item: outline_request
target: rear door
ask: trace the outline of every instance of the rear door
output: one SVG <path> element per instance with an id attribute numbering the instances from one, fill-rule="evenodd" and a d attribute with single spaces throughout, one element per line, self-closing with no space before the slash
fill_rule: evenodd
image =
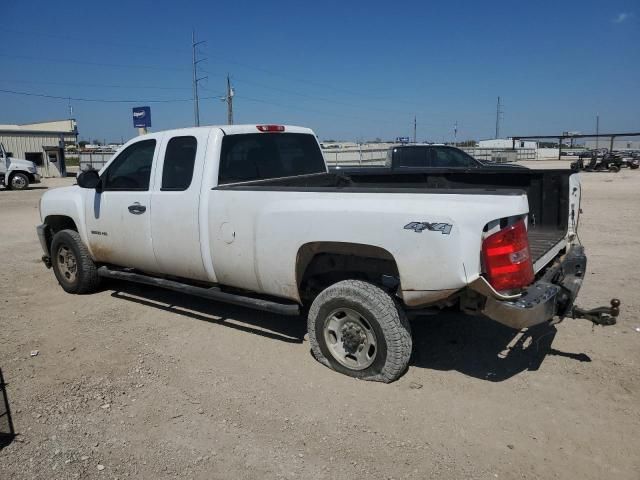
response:
<path id="1" fill-rule="evenodd" d="M 97 261 L 153 272 L 158 270 L 152 246 L 151 234 L 150 209 L 152 174 L 156 154 L 162 135 L 158 134 L 150 138 L 146 137 L 128 146 L 100 173 L 102 192 L 85 188 L 85 215 L 90 249 Z"/>
<path id="2" fill-rule="evenodd" d="M 153 239 L 153 249 L 160 272 L 190 279 L 205 280 L 209 279 L 204 266 L 201 251 L 199 214 L 201 190 L 208 138 L 211 129 L 190 129 L 180 131 L 180 135 L 167 135 L 163 140 L 158 159 L 153 192 L 151 196 L 151 235 Z"/>

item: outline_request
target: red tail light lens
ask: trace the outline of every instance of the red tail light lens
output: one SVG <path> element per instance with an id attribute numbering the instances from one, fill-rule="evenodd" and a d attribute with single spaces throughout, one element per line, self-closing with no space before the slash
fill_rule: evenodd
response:
<path id="1" fill-rule="evenodd" d="M 533 283 L 534 275 L 526 227 L 523 219 L 516 223 L 501 230 L 485 239 L 482 248 L 482 256 L 489 283 L 498 291 L 518 289 Z"/>
<path id="2" fill-rule="evenodd" d="M 256 125 L 257 129 L 262 132 L 283 132 L 285 131 L 285 127 L 281 125 Z"/>

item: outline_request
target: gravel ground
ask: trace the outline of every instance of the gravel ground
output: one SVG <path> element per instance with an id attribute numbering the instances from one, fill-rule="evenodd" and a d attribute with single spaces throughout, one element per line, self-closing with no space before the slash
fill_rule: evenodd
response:
<path id="1" fill-rule="evenodd" d="M 22 192 L 0 191 L 0 244 L 4 253 L 0 279 L 0 366 L 4 373 L 18 438 L 0 451 L 0 478 L 180 478 L 457 479 L 463 478 L 638 479 L 640 474 L 640 408 L 639 227 L 635 206 L 640 204 L 640 172 L 583 174 L 583 210 L 581 236 L 589 255 L 589 273 L 578 300 L 585 306 L 605 305 L 613 295 L 624 302 L 618 326 L 594 329 L 587 321 L 569 320 L 555 327 L 518 334 L 486 319 L 447 314 L 413 321 L 416 350 L 410 369 L 398 382 L 388 385 L 358 381 L 334 373 L 311 358 L 303 319 L 279 317 L 145 287 L 112 282 L 94 296 L 67 296 L 39 260 L 41 253 L 34 229 L 38 221 L 38 201 L 44 189 L 72 183 L 72 179 L 50 179 L 41 187 Z"/>

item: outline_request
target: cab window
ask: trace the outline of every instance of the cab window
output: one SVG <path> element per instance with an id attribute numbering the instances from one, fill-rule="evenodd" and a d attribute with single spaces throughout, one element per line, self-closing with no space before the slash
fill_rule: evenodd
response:
<path id="1" fill-rule="evenodd" d="M 183 191 L 189 188 L 192 180 L 197 147 L 197 141 L 195 137 L 191 136 L 173 137 L 167 144 L 164 160 L 161 191 Z"/>
<path id="2" fill-rule="evenodd" d="M 394 155 L 396 158 L 395 166 L 400 168 L 423 167 L 427 166 L 427 149 L 420 147 L 403 147 L 394 149 Z"/>
<path id="3" fill-rule="evenodd" d="M 116 191 L 122 190 L 127 191 L 145 191 L 149 189 L 151 171 L 156 143 L 156 141 L 152 139 L 134 143 L 121 152 L 105 171 L 101 177 L 102 189 Z"/>
<path id="4" fill-rule="evenodd" d="M 458 149 L 445 147 L 433 147 L 434 153 L 432 163 L 432 167 L 451 168 L 471 168 L 479 166 L 474 159 Z"/>

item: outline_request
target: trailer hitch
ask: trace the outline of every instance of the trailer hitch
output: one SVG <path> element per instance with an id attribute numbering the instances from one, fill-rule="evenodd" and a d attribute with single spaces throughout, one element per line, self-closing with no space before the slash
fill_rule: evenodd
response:
<path id="1" fill-rule="evenodd" d="M 619 299 L 611 299 L 609 307 L 599 307 L 587 310 L 573 305 L 571 312 L 571 318 L 578 319 L 582 318 L 590 321 L 595 325 L 608 326 L 616 324 L 618 316 L 620 312 L 619 308 L 621 303 Z"/>

